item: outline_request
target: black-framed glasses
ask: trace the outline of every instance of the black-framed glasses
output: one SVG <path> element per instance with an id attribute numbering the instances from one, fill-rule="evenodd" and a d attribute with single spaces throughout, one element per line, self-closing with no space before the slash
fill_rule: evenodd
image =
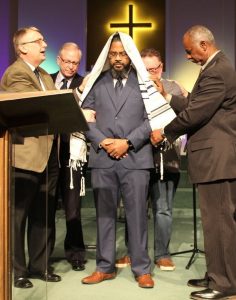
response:
<path id="1" fill-rule="evenodd" d="M 152 73 L 153 72 L 159 71 L 158 70 L 162 65 L 162 63 L 160 63 L 157 67 L 147 68 L 146 69 L 147 71 Z"/>
<path id="2" fill-rule="evenodd" d="M 37 39 L 35 40 L 22 43 L 19 45 L 23 45 L 31 43 L 36 43 L 40 45 L 44 42 L 45 44 L 46 42 L 46 40 L 42 38 Z"/>
<path id="3" fill-rule="evenodd" d="M 127 57 L 128 56 L 126 52 L 127 51 L 117 52 L 110 51 L 108 54 L 108 57 L 111 58 L 116 58 L 117 56 L 122 57 Z"/>
<path id="4" fill-rule="evenodd" d="M 64 60 L 61 56 L 59 56 L 61 60 L 64 64 L 68 65 L 72 64 L 73 66 L 77 66 L 81 63 L 79 61 L 77 62 L 73 62 L 68 60 Z"/>

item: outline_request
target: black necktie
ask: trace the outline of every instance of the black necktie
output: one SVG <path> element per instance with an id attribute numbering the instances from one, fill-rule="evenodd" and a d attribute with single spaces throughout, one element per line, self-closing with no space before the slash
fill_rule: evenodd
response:
<path id="1" fill-rule="evenodd" d="M 117 81 L 115 85 L 115 92 L 117 96 L 120 96 L 123 88 L 122 78 L 120 76 L 119 78 L 118 76 Z"/>
<path id="2" fill-rule="evenodd" d="M 64 78 L 62 81 L 63 83 L 61 87 L 60 86 L 61 91 L 63 89 L 67 89 L 67 86 L 68 80 Z"/>

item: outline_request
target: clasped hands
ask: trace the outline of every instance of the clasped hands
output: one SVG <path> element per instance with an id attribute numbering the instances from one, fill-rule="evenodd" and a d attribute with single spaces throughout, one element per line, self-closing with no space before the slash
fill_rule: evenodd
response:
<path id="1" fill-rule="evenodd" d="M 109 138 L 105 138 L 100 144 L 103 149 L 112 157 L 116 159 L 121 159 L 127 156 L 128 154 L 129 145 L 128 144 L 126 139 L 121 139 Z"/>

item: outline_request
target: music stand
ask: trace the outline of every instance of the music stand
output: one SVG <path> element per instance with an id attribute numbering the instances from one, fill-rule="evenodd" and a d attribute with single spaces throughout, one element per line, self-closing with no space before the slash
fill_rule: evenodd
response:
<path id="1" fill-rule="evenodd" d="M 189 269 L 193 262 L 194 262 L 194 258 L 197 253 L 206 253 L 198 248 L 197 237 L 197 225 L 196 208 L 196 187 L 194 183 L 192 187 L 193 197 L 193 224 L 194 234 L 193 249 L 177 252 L 171 253 L 171 255 L 175 255 L 187 253 L 192 253 L 192 254 L 187 265 L 186 264 L 186 269 Z"/>

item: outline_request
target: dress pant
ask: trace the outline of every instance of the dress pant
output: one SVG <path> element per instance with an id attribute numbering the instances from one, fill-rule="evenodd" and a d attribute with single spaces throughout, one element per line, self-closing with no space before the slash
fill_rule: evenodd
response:
<path id="1" fill-rule="evenodd" d="M 207 272 L 209 279 L 209 288 L 222 292 L 236 293 L 236 262 L 235 258 L 236 244 L 236 179 L 232 180 L 221 180 L 214 182 L 198 184 L 199 200 L 202 222 L 204 238 L 205 257 L 206 257 Z"/>
<path id="2" fill-rule="evenodd" d="M 69 262 L 76 261 L 85 262 L 85 248 L 81 220 L 81 198 L 80 194 L 81 178 L 82 176 L 81 171 L 79 168 L 76 170 L 72 170 L 73 182 L 74 188 L 70 190 L 70 169 L 67 162 L 62 165 L 61 169 L 60 180 L 60 184 L 62 195 L 62 199 L 64 204 L 66 220 L 66 234 L 64 242 L 64 248 L 66 257 Z"/>
<path id="3" fill-rule="evenodd" d="M 92 185 L 95 199 L 97 223 L 97 251 L 96 255 L 97 271 L 111 273 L 115 271 L 116 245 L 116 228 L 117 208 L 121 194 L 123 200 L 127 223 L 129 239 L 128 244 L 128 249 L 131 260 L 131 268 L 135 276 L 150 273 L 150 259 L 148 255 L 146 202 L 148 191 L 148 187 L 150 175 L 149 170 L 131 170 L 124 168 L 120 161 L 116 161 L 112 168 L 104 169 L 92 169 Z"/>
<path id="4" fill-rule="evenodd" d="M 171 238 L 172 228 L 172 214 L 174 197 L 178 184 L 180 176 L 179 172 L 172 172 L 164 171 L 164 176 L 163 180 L 160 180 L 160 175 L 154 170 L 151 171 L 150 188 L 150 199 L 152 204 L 154 223 L 154 261 L 156 262 L 158 259 L 163 258 L 170 257 L 169 248 L 169 243 Z"/>
<path id="5" fill-rule="evenodd" d="M 85 247 L 84 243 L 82 227 L 81 218 L 81 203 L 82 197 L 80 196 L 81 182 L 81 178 L 85 173 L 86 167 L 84 166 L 75 170 L 70 171 L 69 164 L 70 152 L 69 148 L 70 134 L 61 134 L 60 153 L 60 162 L 61 166 L 60 171 L 58 186 L 58 190 L 60 191 L 65 211 L 66 221 L 66 234 L 64 242 L 64 249 L 66 258 L 70 262 L 76 261 L 85 262 Z M 72 175 L 74 189 L 70 189 L 71 176 Z"/>
<path id="6" fill-rule="evenodd" d="M 48 269 L 48 262 L 52 240 L 52 234 L 55 228 L 55 194 L 58 175 L 58 168 L 57 147 L 55 142 L 53 145 L 46 169 L 41 173 L 15 168 L 14 167 L 13 174 L 15 181 L 15 197 L 13 213 L 14 224 L 13 241 L 13 246 L 14 252 L 13 256 L 14 276 L 15 278 L 28 276 L 28 272 L 35 273 L 45 273 Z M 27 267 L 25 251 L 25 233 L 27 233 L 27 241 L 29 261 Z"/>

